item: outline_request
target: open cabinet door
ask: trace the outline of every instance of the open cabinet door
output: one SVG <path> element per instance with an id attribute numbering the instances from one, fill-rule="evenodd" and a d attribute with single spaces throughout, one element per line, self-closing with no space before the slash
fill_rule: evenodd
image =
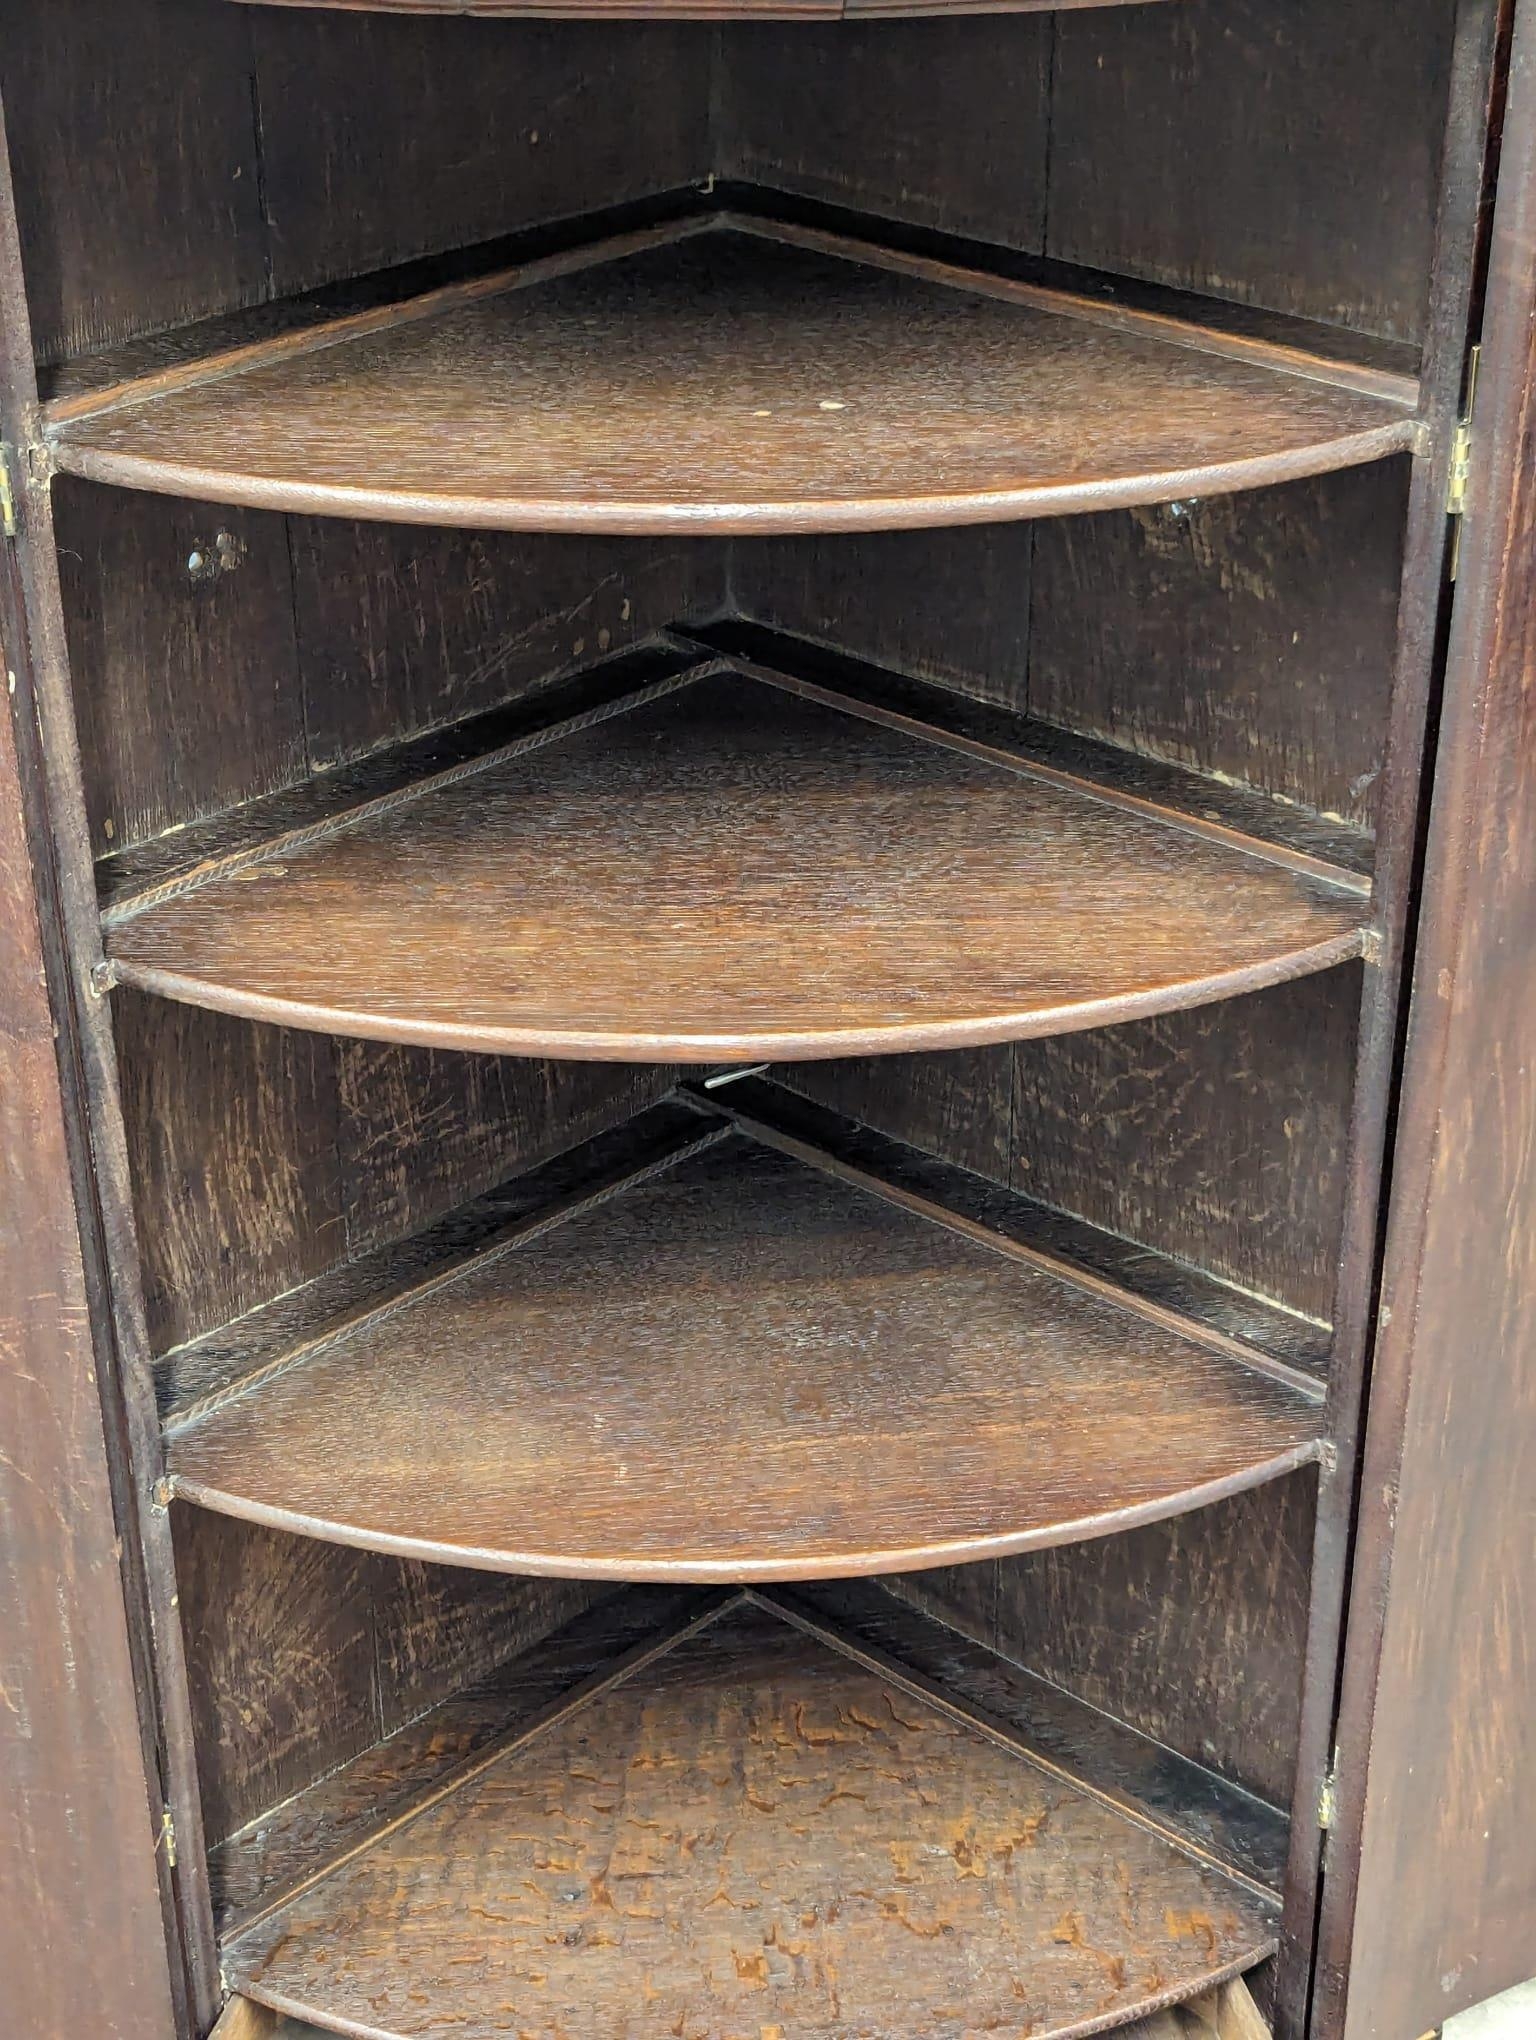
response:
<path id="1" fill-rule="evenodd" d="M 1517 17 L 1472 434 L 1472 462 L 1452 627 L 1393 1180 L 1339 1735 L 1340 1759 L 1311 2031 L 1325 2040 L 1411 2040 L 1536 1972 L 1536 1028 L 1536 6 L 1522 0 Z"/>

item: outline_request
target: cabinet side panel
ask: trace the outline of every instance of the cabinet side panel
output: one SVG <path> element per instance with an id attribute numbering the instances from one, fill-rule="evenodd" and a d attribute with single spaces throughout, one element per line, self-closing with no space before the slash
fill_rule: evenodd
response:
<path id="1" fill-rule="evenodd" d="M 1433 0 L 1188 0 L 1177 7 L 1109 8 L 1065 13 L 1058 18 L 1053 89 L 1048 252 L 1054 256 L 1408 341 L 1424 337 L 1455 9 Z"/>
<path id="2" fill-rule="evenodd" d="M 714 168 L 719 175 L 1033 253 L 1041 249 L 1048 154 L 1047 101 L 1052 24 L 1042 15 L 819 24 L 729 24 L 720 31 Z"/>
<path id="3" fill-rule="evenodd" d="M 351 11 L 250 9 L 274 292 L 278 295 L 702 181 L 708 173 L 709 33 L 693 24 L 515 22 L 373 15 Z"/>
<path id="4" fill-rule="evenodd" d="M 1255 492 L 1044 522 L 1037 528 L 1028 695 L 1030 710 L 1050 722 L 1263 791 L 1369 829 L 1385 755 L 1409 468 L 1398 461 Z"/>
<path id="5" fill-rule="evenodd" d="M 138 1712 L 60 1095 L 53 1025 L 46 996 L 10 716 L 0 713 L 0 1891 L 0 1959 L 8 2031 L 40 2037 L 100 2031 L 106 2009 L 118 2040 L 165 2040 L 174 2030 L 169 1962 L 155 1863 L 156 1838 Z M 11 609 L 4 619 L 7 658 L 20 667 L 24 653 Z"/>
<path id="6" fill-rule="evenodd" d="M 177 1571 L 196 1734 L 204 1820 L 211 1846 L 377 1742 L 504 1659 L 527 1647 L 599 1599 L 604 1590 L 585 1583 L 521 1579 L 422 1565 L 286 1535 L 178 1505 L 174 1512 Z"/>
<path id="7" fill-rule="evenodd" d="M 461 719 L 523 694 L 551 677 L 622 651 L 674 622 L 715 613 L 724 603 L 724 547 L 707 541 L 661 542 L 447 531 L 296 517 L 290 524 L 296 626 L 303 674 L 310 769 L 320 771 L 425 729 Z"/>
<path id="8" fill-rule="evenodd" d="M 1536 683 L 1536 13 L 1518 8 L 1474 430 L 1474 475 L 1453 618 L 1400 1115 L 1363 1481 L 1364 1508 L 1346 1646 L 1337 1868 L 1327 1878 L 1318 2013 L 1320 2031 L 1365 2040 L 1420 2033 L 1536 1970 L 1536 1125 Z"/>
<path id="9" fill-rule="evenodd" d="M 1325 1322 L 1333 1318 L 1359 999 L 1359 970 L 1351 966 L 1256 994 L 1125 1026 L 1018 1044 L 1015 1053 L 1012 1187 Z"/>
<path id="10" fill-rule="evenodd" d="M 737 540 L 731 547 L 731 593 L 735 612 L 750 620 L 901 673 L 932 681 L 1018 711 L 1028 706 L 1031 558 L 1038 526 L 1026 522 L 996 526 L 808 538 Z"/>
<path id="11" fill-rule="evenodd" d="M 284 516 L 105 488 L 60 476 L 54 483 L 55 534 L 93 853 L 103 855 L 302 779 L 306 761 L 305 705 L 295 642 L 287 522 Z"/>
<path id="12" fill-rule="evenodd" d="M 251 91 L 248 23 L 239 9 L 179 0 L 0 0 L 0 66 L 36 355 L 47 363 L 262 299 L 267 289 L 267 247 Z"/>
<path id="13" fill-rule="evenodd" d="M 780 1066 L 775 1078 L 802 1095 L 1047 1204 L 1324 1322 L 1334 1307 L 1360 973 L 1351 966 L 1244 997 L 1127 1025 L 977 1051 Z"/>
<path id="14" fill-rule="evenodd" d="M 1313 1476 L 1301 1474 L 1167 1522 L 1091 1542 L 987 1563 L 898 1576 L 886 1583 L 903 1599 L 1144 1733 L 1278 1805 L 1289 1804 L 1298 1744 L 1301 1682 L 1316 1494 Z"/>

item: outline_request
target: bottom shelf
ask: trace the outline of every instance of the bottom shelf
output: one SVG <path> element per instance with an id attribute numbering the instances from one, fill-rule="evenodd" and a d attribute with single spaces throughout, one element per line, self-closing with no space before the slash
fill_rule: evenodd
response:
<path id="1" fill-rule="evenodd" d="M 254 2009 L 368 2040 L 559 2040 L 569 2034 L 714 2040 L 1002 2035 L 1052 2040 L 1130 2027 L 1172 2004 L 1201 1999 L 1275 1950 L 1272 1904 L 1160 1827 L 1082 1785 L 1009 1733 L 782 1597 L 730 1593 L 699 1603 L 461 1764 L 230 1935 L 223 1964 L 253 2040 L 308 2040 Z"/>
<path id="2" fill-rule="evenodd" d="M 1271 2040 L 1271 2036 L 1241 1978 L 1237 1978 L 1198 1998 L 1116 2029 L 1116 2040 Z M 325 2040 L 320 2028 L 286 2017 L 246 1998 L 233 1998 L 210 2040 Z"/>

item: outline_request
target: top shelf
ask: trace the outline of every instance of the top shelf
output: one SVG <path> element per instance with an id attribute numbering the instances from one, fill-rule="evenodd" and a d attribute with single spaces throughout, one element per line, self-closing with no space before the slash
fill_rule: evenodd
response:
<path id="1" fill-rule="evenodd" d="M 57 467 L 101 482 L 256 507 L 461 527 L 640 534 L 865 530 L 994 522 L 1236 491 L 1375 460 L 1414 443 L 1416 386 L 1404 377 L 807 229 L 717 213 L 630 234 L 167 369 L 51 405 L 46 428 Z"/>

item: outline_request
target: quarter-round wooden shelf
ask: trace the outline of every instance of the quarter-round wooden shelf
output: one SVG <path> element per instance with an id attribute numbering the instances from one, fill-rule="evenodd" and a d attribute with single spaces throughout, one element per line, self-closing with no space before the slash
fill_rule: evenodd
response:
<path id="1" fill-rule="evenodd" d="M 1202 1003 L 1320 969 L 1360 953 L 1370 902 L 1333 872 L 815 686 L 712 659 L 541 734 L 160 885 L 110 910 L 104 940 L 117 979 L 148 991 L 247 1017 L 337 1033 L 492 1053 L 704 1063 L 739 1057 L 786 1059 L 956 1046 L 1071 1030 Z"/>
<path id="2" fill-rule="evenodd" d="M 1413 443 L 1413 386 L 1381 373 L 796 228 L 715 215 L 617 239 L 54 404 L 46 427 L 57 467 L 99 481 L 231 503 L 444 525 L 643 534 L 820 531 L 989 522 L 1244 489 L 1373 460 Z"/>
<path id="3" fill-rule="evenodd" d="M 332 2031 L 377 2040 L 576 2034 L 730 2036 L 792 2034 L 799 2040 L 1004 2033 L 1053 2040 L 1104 2032 L 1215 1988 L 1268 1956 L 1277 1942 L 1273 1907 L 1153 1826 L 1088 1792 L 1014 1736 L 906 1677 L 901 1668 L 781 1609 L 745 1601 L 638 1648 L 527 1731 L 513 1732 L 223 1948 L 222 1967 L 237 1992 Z"/>
<path id="4" fill-rule="evenodd" d="M 1228 1342 L 765 1129 L 726 1133 L 706 1126 L 679 1156 L 522 1222 L 479 1250 L 416 1273 L 413 1287 L 359 1302 L 349 1318 L 260 1361 L 168 1432 L 172 1489 L 188 1501 L 305 1535 L 447 1563 L 566 1577 L 707 1582 L 841 1577 L 956 1562 L 1090 1537 L 1181 1512 L 1280 1475 L 1317 1456 L 1321 1431 L 1317 1393 Z"/>

